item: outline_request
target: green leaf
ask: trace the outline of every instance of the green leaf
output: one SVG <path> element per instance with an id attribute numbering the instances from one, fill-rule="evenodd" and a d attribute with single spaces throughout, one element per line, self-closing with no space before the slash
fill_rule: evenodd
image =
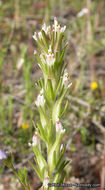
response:
<path id="1" fill-rule="evenodd" d="M 50 107 L 51 106 L 51 102 L 48 97 L 45 89 L 43 87 L 44 93 L 44 97 L 48 106 Z"/>
<path id="2" fill-rule="evenodd" d="M 37 132 L 39 137 L 46 143 L 47 141 L 47 139 L 44 131 L 42 127 L 42 134 L 41 131 L 40 132 L 40 134 L 36 126 L 35 125 L 34 120 L 33 123 L 34 127 Z M 40 125 L 38 124 L 37 123 L 39 129 L 40 131 L 41 123 Z"/>
<path id="3" fill-rule="evenodd" d="M 45 30 L 40 31 L 42 32 L 43 40 L 44 43 L 47 50 L 48 50 L 49 46 L 48 40 L 46 35 L 44 31 Z"/>
<path id="4" fill-rule="evenodd" d="M 61 143 L 62 135 L 61 133 L 58 137 L 57 139 L 56 137 L 56 140 L 52 147 L 49 147 L 48 160 L 48 164 L 50 167 L 51 172 L 55 167 L 56 165 L 56 157 L 55 159 L 56 154 L 55 154 Z"/>
<path id="5" fill-rule="evenodd" d="M 41 80 L 40 78 L 37 82 L 37 84 L 40 89 L 40 91 L 43 87 L 44 86 L 42 78 Z"/>
<path id="6" fill-rule="evenodd" d="M 59 99 L 61 97 L 64 91 L 64 85 L 62 85 L 61 90 L 59 94 Z"/>
<path id="7" fill-rule="evenodd" d="M 40 107 L 39 105 L 38 110 L 39 110 L 41 123 L 44 129 L 46 127 L 47 121 L 48 120 L 47 117 L 45 110 L 42 110 L 45 108 L 42 109 L 41 105 Z"/>
<path id="8" fill-rule="evenodd" d="M 29 159 L 28 161 L 29 163 L 35 171 L 38 176 L 42 182 L 43 180 L 43 179 L 41 175 L 40 170 L 37 170 L 37 169 L 34 165 Z"/>
<path id="9" fill-rule="evenodd" d="M 63 50 L 58 61 L 58 65 L 62 64 L 65 53 L 67 45 L 66 45 Z"/>
<path id="10" fill-rule="evenodd" d="M 47 135 L 46 137 L 46 132 L 43 128 L 41 124 L 42 123 L 39 123 L 37 124 L 40 131 L 41 136 L 40 134 L 40 136 L 42 140 L 46 143 L 48 142 Z"/>
<path id="11" fill-rule="evenodd" d="M 55 169 L 57 169 L 57 168 L 61 163 L 61 161 L 66 149 L 66 146 L 65 146 L 58 159 L 56 163 Z"/>
<path id="12" fill-rule="evenodd" d="M 67 100 L 63 110 L 61 115 L 62 117 L 65 112 L 67 108 L 68 104 L 68 100 Z"/>
<path id="13" fill-rule="evenodd" d="M 47 82 L 47 88 L 46 93 L 47 91 L 47 96 L 48 96 L 50 100 L 54 100 L 54 94 L 52 84 L 51 79 L 48 79 Z"/>
<path id="14" fill-rule="evenodd" d="M 62 79 L 60 77 L 59 83 L 55 92 L 55 96 L 56 96 L 60 88 L 62 83 Z"/>
<path id="15" fill-rule="evenodd" d="M 48 145 L 51 146 L 49 145 L 53 146 L 52 145 L 55 141 L 55 134 L 56 136 L 55 127 L 54 128 L 53 124 L 51 119 L 49 123 L 48 136 Z"/>
<path id="16" fill-rule="evenodd" d="M 40 168 L 40 171 L 43 167 L 46 168 L 47 168 L 47 166 L 46 162 L 41 153 L 38 147 L 37 146 L 33 146 L 32 149 L 37 159 L 37 162 Z"/>
<path id="17" fill-rule="evenodd" d="M 62 172 L 65 167 L 70 161 L 69 160 L 65 161 L 66 160 L 62 161 L 62 163 L 59 168 L 58 171 L 60 174 Z"/>
<path id="18" fill-rule="evenodd" d="M 54 176 L 54 177 L 53 176 L 52 183 L 59 183 L 60 177 L 61 176 L 61 173 L 59 173 L 57 172 Z M 57 189 L 57 187 L 52 187 L 52 189 L 51 190 L 56 190 Z M 58 187 L 59 188 L 59 187 Z"/>
<path id="19" fill-rule="evenodd" d="M 62 100 L 60 99 L 58 99 L 55 104 L 53 108 L 52 115 L 53 124 L 55 125 L 56 121 L 56 118 L 60 118 L 61 110 L 61 106 Z"/>
<path id="20" fill-rule="evenodd" d="M 36 59 L 38 62 L 43 72 L 47 73 L 46 67 L 45 64 L 43 64 L 38 54 L 36 53 L 35 55 Z"/>

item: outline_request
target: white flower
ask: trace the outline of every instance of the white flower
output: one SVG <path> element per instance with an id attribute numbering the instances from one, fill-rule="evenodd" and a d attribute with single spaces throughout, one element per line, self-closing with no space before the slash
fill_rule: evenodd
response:
<path id="1" fill-rule="evenodd" d="M 54 54 L 52 53 L 50 53 L 46 55 L 46 61 L 48 66 L 50 66 L 54 65 L 55 59 Z"/>
<path id="2" fill-rule="evenodd" d="M 36 146 L 40 144 L 40 140 L 38 135 L 36 131 L 34 135 L 32 138 L 32 144 L 30 143 L 27 144 L 30 146 Z"/>
<path id="3" fill-rule="evenodd" d="M 77 15 L 77 17 L 81 17 L 89 12 L 90 11 L 86 8 L 83 8 Z"/>
<path id="4" fill-rule="evenodd" d="M 33 36 L 32 36 L 34 40 L 36 40 L 37 42 L 38 38 L 40 39 L 43 38 L 43 37 L 41 32 L 38 32 L 38 35 L 35 31 Z"/>
<path id="5" fill-rule="evenodd" d="M 50 44 L 49 46 L 48 53 L 51 54 L 52 53 L 51 46 Z"/>
<path id="6" fill-rule="evenodd" d="M 65 29 L 66 31 L 66 26 L 62 27 L 61 26 L 60 32 L 63 33 L 64 33 Z"/>
<path id="7" fill-rule="evenodd" d="M 46 36 L 49 32 L 51 28 L 50 26 L 47 27 L 45 23 L 44 23 L 42 27 L 42 29 L 46 34 Z"/>
<path id="8" fill-rule="evenodd" d="M 39 144 L 39 138 L 37 133 L 36 131 L 32 139 L 32 146 L 35 146 Z"/>
<path id="9" fill-rule="evenodd" d="M 48 175 L 47 178 L 46 176 L 43 182 L 43 186 L 44 188 L 48 188 L 48 183 L 50 182 L 49 177 Z"/>
<path id="10" fill-rule="evenodd" d="M 45 22 L 42 27 L 42 29 L 46 34 L 47 27 Z"/>
<path id="11" fill-rule="evenodd" d="M 43 38 L 42 33 L 43 32 L 38 32 L 38 35 L 39 39 Z"/>
<path id="12" fill-rule="evenodd" d="M 34 40 L 38 41 L 37 40 L 37 33 L 35 31 L 33 36 L 32 36 Z"/>
<path id="13" fill-rule="evenodd" d="M 40 92 L 40 94 L 38 96 L 36 101 L 35 102 L 36 105 L 38 106 L 42 106 L 43 107 L 45 103 L 45 100 L 43 94 L 43 88 Z"/>
<path id="14" fill-rule="evenodd" d="M 60 24 L 59 26 L 56 16 L 54 19 L 54 31 L 59 33 L 63 33 L 65 31 L 66 27 L 67 26 L 61 27 L 60 28 Z"/>
<path id="15" fill-rule="evenodd" d="M 56 32 L 60 32 L 60 24 L 59 26 L 56 16 L 54 19 L 54 31 Z"/>
<path id="16" fill-rule="evenodd" d="M 65 133 L 65 128 L 64 130 L 61 123 L 58 119 L 56 122 L 56 132 L 60 133 L 61 134 Z"/>
<path id="17" fill-rule="evenodd" d="M 52 66 L 54 64 L 55 60 L 54 54 L 53 54 L 51 49 L 51 45 L 49 45 L 48 54 L 46 56 L 46 61 L 48 66 Z"/>

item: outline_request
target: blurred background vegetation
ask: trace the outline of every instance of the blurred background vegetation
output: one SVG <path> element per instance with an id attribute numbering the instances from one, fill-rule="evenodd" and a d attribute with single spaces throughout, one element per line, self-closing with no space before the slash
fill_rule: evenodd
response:
<path id="1" fill-rule="evenodd" d="M 33 175 L 33 171 L 27 163 L 28 159 L 32 159 L 33 155 L 27 143 L 31 140 L 34 130 L 32 121 L 36 122 L 40 119 L 34 103 L 38 94 L 38 90 L 35 84 L 39 77 L 43 77 L 32 52 L 37 48 L 35 42 L 32 38 L 33 33 L 39 31 L 43 23 L 52 24 L 55 15 L 62 26 L 67 25 L 66 38 L 68 45 L 65 60 L 72 84 L 71 90 L 67 98 L 69 102 L 68 109 L 62 121 L 63 124 L 66 129 L 66 135 L 63 140 L 68 143 L 66 156 L 71 158 L 72 162 L 69 169 L 67 167 L 67 180 L 71 183 L 75 182 L 84 183 L 100 183 L 102 190 L 105 186 L 105 165 L 104 167 L 105 159 L 105 0 L 99 0 L 34 0 L 0 0 L 0 149 L 9 150 L 13 152 L 15 168 L 19 169 L 25 164 L 28 168 L 29 176 L 32 190 L 37 189 L 40 183 L 37 177 Z M 0 190 L 5 189 L 18 189 L 17 182 L 12 175 L 11 171 L 4 167 L 0 167 Z M 45 148 L 43 144 L 43 155 L 45 152 Z"/>

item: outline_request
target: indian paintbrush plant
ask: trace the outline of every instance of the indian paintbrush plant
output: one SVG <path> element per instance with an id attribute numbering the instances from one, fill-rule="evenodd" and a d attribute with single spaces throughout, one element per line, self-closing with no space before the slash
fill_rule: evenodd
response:
<path id="1" fill-rule="evenodd" d="M 43 79 L 39 79 L 36 84 L 38 85 L 40 92 L 35 102 L 39 112 L 40 117 L 40 121 L 36 124 L 34 122 L 35 132 L 32 138 L 32 142 L 28 144 L 32 149 L 35 155 L 34 159 L 36 164 L 35 166 L 30 160 L 29 162 L 37 174 L 43 184 L 42 185 L 42 190 L 49 190 L 49 189 L 53 190 L 62 189 L 62 187 L 56 187 L 50 185 L 53 183 L 61 183 L 65 182 L 66 171 L 64 169 L 69 162 L 64 156 L 66 148 L 66 143 L 62 145 L 62 139 L 65 134 L 65 130 L 61 122 L 61 119 L 67 107 L 68 101 L 63 108 L 62 103 L 67 93 L 70 89 L 71 84 L 69 81 L 69 76 L 67 72 L 66 67 L 64 63 L 64 59 L 67 43 L 65 44 L 63 40 L 65 33 L 66 26 L 62 27 L 59 24 L 56 18 L 54 18 L 54 24 L 51 26 L 46 26 L 46 24 L 43 25 L 41 31 L 37 33 L 35 31 L 33 37 L 38 47 L 38 51 L 34 51 L 34 54 L 39 66 L 43 73 Z M 18 178 L 22 185 L 23 189 L 31 190 L 30 189 L 27 176 L 26 167 L 17 172 L 14 168 L 12 164 L 7 164 L 12 162 L 11 159 L 8 159 L 8 154 L 3 151 L 0 151 L 0 158 L 8 167 L 12 168 L 13 171 Z M 46 147 L 46 158 L 42 153 L 42 140 Z"/>

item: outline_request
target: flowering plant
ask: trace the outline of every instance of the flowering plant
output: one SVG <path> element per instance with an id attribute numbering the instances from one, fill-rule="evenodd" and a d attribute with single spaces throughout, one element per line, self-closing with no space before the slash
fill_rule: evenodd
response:
<path id="1" fill-rule="evenodd" d="M 39 112 L 40 116 L 40 122 L 38 122 L 36 126 L 34 123 L 35 133 L 32 138 L 32 143 L 29 143 L 35 155 L 34 159 L 37 165 L 37 167 L 31 162 L 29 162 L 37 174 L 40 179 L 43 183 L 43 190 L 47 190 L 51 189 L 52 190 L 58 189 L 58 187 L 49 187 L 48 183 L 63 183 L 65 178 L 66 173 L 64 170 L 65 166 L 70 162 L 64 159 L 64 154 L 66 147 L 62 143 L 62 139 L 65 133 L 65 130 L 61 122 L 61 118 L 67 107 L 68 103 L 67 101 L 63 109 L 62 106 L 62 102 L 69 89 L 70 89 L 71 83 L 69 83 L 69 76 L 65 68 L 64 63 L 64 58 L 65 52 L 67 45 L 67 43 L 63 45 L 63 39 L 66 26 L 62 27 L 58 24 L 57 18 L 54 18 L 54 25 L 46 27 L 46 24 L 43 25 L 41 31 L 37 33 L 34 33 L 33 37 L 36 42 L 38 46 L 38 51 L 34 51 L 34 54 L 39 66 L 43 73 L 43 79 L 38 80 L 37 84 L 40 90 L 40 92 L 35 102 Z M 26 169 L 18 172 L 19 178 L 25 188 L 30 189 L 27 181 Z M 42 145 L 41 141 L 45 142 L 47 153 L 46 160 L 42 154 L 42 149 L 41 145 Z M 25 180 L 21 181 L 21 176 Z"/>

